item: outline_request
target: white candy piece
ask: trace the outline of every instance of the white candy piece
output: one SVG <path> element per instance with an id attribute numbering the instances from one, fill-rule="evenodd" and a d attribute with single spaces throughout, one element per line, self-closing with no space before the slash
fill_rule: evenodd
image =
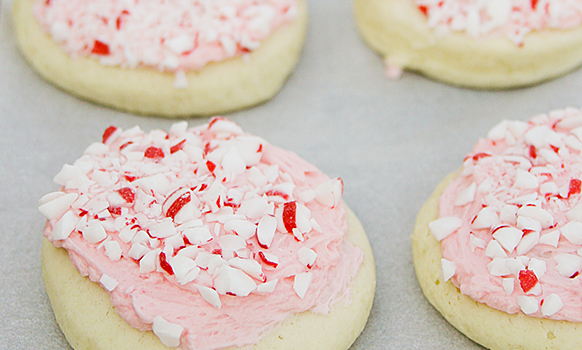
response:
<path id="1" fill-rule="evenodd" d="M 102 274 L 102 275 L 99 281 L 103 286 L 105 289 L 111 292 L 112 291 L 119 285 L 119 282 L 115 279 L 111 277 L 106 274 Z"/>
<path id="2" fill-rule="evenodd" d="M 197 255 L 202 251 L 204 251 L 202 249 L 197 247 L 198 246 L 188 246 L 178 251 L 177 256 L 183 256 L 192 259 L 196 259 Z"/>
<path id="3" fill-rule="evenodd" d="M 75 179 L 82 178 L 86 178 L 86 175 L 77 167 L 73 165 L 65 164 L 61 169 L 59 173 L 52 180 L 57 184 L 64 186 L 66 185 L 68 181 Z"/>
<path id="4" fill-rule="evenodd" d="M 567 219 L 572 222 L 574 221 L 578 222 L 582 222 L 582 203 L 580 203 L 573 208 L 567 213 L 566 214 Z"/>
<path id="5" fill-rule="evenodd" d="M 493 208 L 488 206 L 480 210 L 479 212 L 471 224 L 472 229 L 482 229 L 497 226 L 501 223 L 500 218 L 497 212 Z"/>
<path id="6" fill-rule="evenodd" d="M 431 222 L 428 224 L 430 233 L 434 236 L 437 241 L 440 241 L 448 236 L 454 232 L 462 226 L 462 220 L 459 218 L 450 216 L 452 217 L 444 217 Z"/>
<path id="7" fill-rule="evenodd" d="M 561 233 L 567 240 L 573 244 L 578 245 L 582 245 L 582 222 L 572 221 L 566 224 L 560 229 Z"/>
<path id="8" fill-rule="evenodd" d="M 70 234 L 75 230 L 76 226 L 80 219 L 72 212 L 68 210 L 59 220 L 55 225 L 51 233 L 51 238 L 54 240 L 63 240 L 69 237 Z"/>
<path id="9" fill-rule="evenodd" d="M 118 261 L 121 259 L 122 253 L 121 247 L 117 241 L 112 240 L 103 244 L 105 251 L 105 255 L 112 261 Z"/>
<path id="10" fill-rule="evenodd" d="M 276 279 L 257 285 L 257 287 L 256 292 L 261 293 L 270 293 L 274 292 L 275 289 L 278 282 L 278 279 Z"/>
<path id="11" fill-rule="evenodd" d="M 311 272 L 306 272 L 295 275 L 293 286 L 293 288 L 296 293 L 299 297 L 299 298 L 303 299 L 308 289 L 311 282 L 313 276 L 312 276 Z"/>
<path id="12" fill-rule="evenodd" d="M 451 261 L 447 260 L 443 258 L 442 260 L 441 258 L 441 270 L 443 278 L 445 282 L 449 280 L 449 279 L 453 277 L 456 271 L 456 267 L 454 263 Z"/>
<path id="13" fill-rule="evenodd" d="M 502 281 L 502 285 L 506 295 L 510 296 L 513 292 L 515 287 L 515 279 L 513 278 L 503 278 Z"/>
<path id="14" fill-rule="evenodd" d="M 128 252 L 128 256 L 137 261 L 150 251 L 147 247 L 142 244 L 138 243 L 134 244 L 133 244 Z"/>
<path id="15" fill-rule="evenodd" d="M 178 324 L 170 323 L 160 316 L 156 316 L 153 320 L 153 330 L 154 334 L 158 337 L 163 344 L 168 347 L 178 347 L 180 344 L 180 338 L 184 330 L 184 328 Z"/>
<path id="16" fill-rule="evenodd" d="M 517 217 L 516 226 L 521 230 L 530 230 L 540 232 L 542 228 L 542 226 L 540 222 L 534 219 L 527 217 L 523 216 L 519 216 Z"/>
<path id="17" fill-rule="evenodd" d="M 472 183 L 458 194 L 454 205 L 457 206 L 462 206 L 466 205 L 470 203 L 474 200 L 477 188 L 477 186 L 475 182 Z"/>
<path id="18" fill-rule="evenodd" d="M 192 281 L 199 275 L 200 269 L 197 265 L 193 259 L 186 257 L 182 255 L 177 255 L 167 260 L 172 269 L 178 282 L 183 285 Z"/>
<path id="19" fill-rule="evenodd" d="M 558 272 L 561 276 L 568 277 L 572 277 L 575 273 L 579 272 L 582 267 L 582 257 L 572 254 L 559 254 L 553 257 L 557 264 L 556 268 Z"/>
<path id="20" fill-rule="evenodd" d="M 76 200 L 78 197 L 78 195 L 74 193 L 70 193 L 58 196 L 42 204 L 38 208 L 42 215 L 49 220 L 58 219 L 64 215 L 65 213 Z"/>
<path id="21" fill-rule="evenodd" d="M 475 236 L 476 235 L 470 234 L 469 241 L 470 248 L 473 253 L 477 247 L 478 248 L 485 249 L 487 245 L 486 241 Z"/>
<path id="22" fill-rule="evenodd" d="M 521 169 L 517 169 L 515 181 L 513 186 L 519 189 L 536 189 L 539 187 L 539 183 L 537 177 L 525 170 Z"/>
<path id="23" fill-rule="evenodd" d="M 543 195 L 556 195 L 559 193 L 559 189 L 557 185 L 553 182 L 549 181 L 540 185 L 540 193 Z"/>
<path id="24" fill-rule="evenodd" d="M 545 298 L 541 307 L 541 311 L 544 316 L 552 316 L 563 308 L 563 303 L 558 295 L 554 293 L 552 293 Z"/>
<path id="25" fill-rule="evenodd" d="M 506 276 L 511 274 L 511 272 L 507 267 L 505 263 L 506 259 L 502 258 L 496 257 L 487 265 L 487 268 L 490 274 L 494 276 Z"/>
<path id="26" fill-rule="evenodd" d="M 505 265 L 514 276 L 519 277 L 519 273 L 520 271 L 525 269 L 525 266 L 521 260 L 517 258 L 509 258 L 505 260 Z"/>
<path id="27" fill-rule="evenodd" d="M 101 242 L 107 238 L 107 234 L 105 230 L 99 221 L 95 221 L 82 231 L 83 238 L 88 242 L 95 244 Z"/>
<path id="28" fill-rule="evenodd" d="M 194 39 L 185 34 L 181 34 L 165 42 L 166 47 L 176 54 L 181 54 L 185 52 L 190 51 L 194 48 L 195 43 Z"/>
<path id="29" fill-rule="evenodd" d="M 271 244 L 274 237 L 277 226 L 277 219 L 273 216 L 268 215 L 261 218 L 258 224 L 256 233 L 259 243 L 263 246 L 268 248 Z"/>
<path id="30" fill-rule="evenodd" d="M 309 248 L 305 247 L 301 247 L 297 252 L 298 257 L 299 261 L 300 262 L 307 267 L 310 268 L 313 266 L 317 257 L 317 253 L 313 250 Z"/>
<path id="31" fill-rule="evenodd" d="M 252 278 L 242 271 L 223 264 L 218 270 L 218 275 L 214 281 L 214 286 L 217 292 L 224 295 L 229 294 L 233 294 L 237 296 L 243 297 L 247 296 L 256 289 L 256 285 Z"/>
<path id="32" fill-rule="evenodd" d="M 156 271 L 156 260 L 158 257 L 161 251 L 162 250 L 158 248 L 156 249 L 151 251 L 144 255 L 139 262 L 139 267 L 140 265 L 139 272 L 143 274 L 144 274 Z"/>
<path id="33" fill-rule="evenodd" d="M 340 203 L 343 190 L 343 181 L 339 178 L 334 178 L 322 183 L 316 187 L 315 192 L 316 192 L 315 199 L 318 203 L 326 207 L 333 208 Z"/>
<path id="34" fill-rule="evenodd" d="M 235 251 L 246 248 L 247 243 L 246 243 L 245 239 L 237 235 L 235 235 L 229 234 L 231 235 L 226 235 L 219 237 L 218 242 L 220 246 L 223 250 L 231 251 Z"/>
<path id="35" fill-rule="evenodd" d="M 241 204 L 237 213 L 243 214 L 252 221 L 261 219 L 263 217 L 268 214 L 273 214 L 273 205 L 269 203 L 267 198 L 263 196 L 264 197 L 257 197 L 249 199 L 243 200 Z"/>
<path id="36" fill-rule="evenodd" d="M 154 223 L 149 229 L 149 233 L 152 237 L 159 238 L 165 238 L 173 236 L 178 233 L 172 219 L 171 218 L 167 218 L 159 222 Z"/>
<path id="37" fill-rule="evenodd" d="M 198 245 L 203 245 L 213 240 L 213 237 L 207 225 L 199 227 L 190 228 L 182 232 L 185 238 L 186 237 L 191 244 Z"/>
<path id="38" fill-rule="evenodd" d="M 519 255 L 524 255 L 536 246 L 539 242 L 540 235 L 538 231 L 534 231 L 528 233 L 523 236 L 520 242 L 516 248 L 516 253 Z"/>
<path id="39" fill-rule="evenodd" d="M 524 314 L 529 315 L 533 314 L 537 312 L 539 308 L 539 304 L 536 298 L 535 297 L 525 296 L 518 296 L 517 298 L 517 302 L 521 309 Z"/>
<path id="40" fill-rule="evenodd" d="M 547 266 L 545 261 L 533 258 L 531 258 L 528 264 L 528 269 L 534 272 L 538 279 L 539 279 L 544 276 L 547 270 Z"/>
<path id="41" fill-rule="evenodd" d="M 263 273 L 261 265 L 257 261 L 253 259 L 244 259 L 236 257 L 232 259 L 228 260 L 228 264 L 233 267 L 241 270 L 250 276 L 260 281 L 264 281 L 267 279 Z"/>
<path id="42" fill-rule="evenodd" d="M 257 226 L 253 223 L 246 220 L 235 219 L 227 221 L 224 225 L 224 229 L 228 232 L 234 232 L 245 240 L 247 240 L 254 236 L 256 232 Z"/>
<path id="43" fill-rule="evenodd" d="M 500 215 L 500 220 L 505 223 L 509 224 L 514 225 L 517 223 L 517 217 L 518 207 L 514 205 L 506 205 L 501 208 Z"/>
<path id="44" fill-rule="evenodd" d="M 221 301 L 218 293 L 214 289 L 204 286 L 199 285 L 195 285 L 195 286 L 200 294 L 204 300 L 217 309 L 221 309 Z"/>
<path id="45" fill-rule="evenodd" d="M 558 246 L 559 239 L 561 234 L 559 230 L 555 230 L 541 236 L 539 240 L 539 243 L 556 247 Z"/>
<path id="46" fill-rule="evenodd" d="M 508 226 L 504 226 L 497 229 L 493 234 L 493 236 L 502 247 L 507 251 L 511 253 L 519 243 L 523 235 L 523 231 L 520 230 L 513 227 Z"/>

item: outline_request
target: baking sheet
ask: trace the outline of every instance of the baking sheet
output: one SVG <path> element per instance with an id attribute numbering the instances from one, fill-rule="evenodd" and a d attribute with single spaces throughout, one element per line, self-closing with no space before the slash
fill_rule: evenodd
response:
<path id="1" fill-rule="evenodd" d="M 356 31 L 349 0 L 309 1 L 310 21 L 307 41 L 300 63 L 281 92 L 272 100 L 258 107 L 228 115 L 247 131 L 263 137 L 275 145 L 294 151 L 331 176 L 341 176 L 345 183 L 344 198 L 360 219 L 367 232 L 375 254 L 377 273 L 376 299 L 367 325 L 352 349 L 480 349 L 477 345 L 450 326 L 430 305 L 423 296 L 414 273 L 410 240 L 417 211 L 443 177 L 460 166 L 464 156 L 487 130 L 504 118 L 525 120 L 535 114 L 569 106 L 580 106 L 582 71 L 577 71 L 559 79 L 526 89 L 492 92 L 461 89 L 441 84 L 408 72 L 397 82 L 384 78 L 381 59 L 363 44 Z M 51 180 L 64 164 L 73 162 L 93 140 L 99 140 L 104 129 L 112 124 L 126 129 L 138 123 L 144 130 L 171 127 L 172 120 L 135 116 L 98 106 L 71 96 L 43 81 L 16 50 L 8 2 L 4 1 L 0 7 L 0 272 L 0 349 L 70 349 L 55 321 L 41 278 L 39 254 L 44 219 L 37 209 L 37 200 L 44 194 L 58 189 Z M 188 119 L 191 126 L 203 123 L 207 119 Z"/>

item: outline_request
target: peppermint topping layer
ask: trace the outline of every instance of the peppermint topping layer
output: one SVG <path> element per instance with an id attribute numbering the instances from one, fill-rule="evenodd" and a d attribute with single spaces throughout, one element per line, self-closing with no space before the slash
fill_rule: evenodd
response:
<path id="1" fill-rule="evenodd" d="M 465 160 L 461 173 L 445 190 L 439 200 L 439 219 L 429 224 L 429 230 L 442 245 L 442 271 L 445 279 L 450 279 L 466 296 L 512 315 L 520 311 L 527 315 L 582 323 L 582 280 L 579 276 L 582 266 L 582 113 L 579 109 L 570 108 L 537 116 L 527 123 L 518 121 L 504 121 L 490 131 L 487 139 L 480 140 L 473 151 Z"/>
<path id="2" fill-rule="evenodd" d="M 517 45 L 522 45 L 525 37 L 529 32 L 547 29 L 569 29 L 579 27 L 582 22 L 582 5 L 579 1 L 557 0 L 490 0 L 486 1 L 474 0 L 414 0 L 417 7 L 427 18 L 429 27 L 433 28 L 439 32 L 446 33 L 451 31 L 464 32 L 473 37 L 482 37 L 488 35 L 502 35 L 507 37 Z"/>
<path id="3" fill-rule="evenodd" d="M 76 1 L 60 0 L 38 0 L 35 7 L 35 14 L 38 21 L 59 45 L 74 58 L 90 56 L 98 59 L 102 64 L 134 68 L 142 66 L 153 67 L 162 71 L 181 72 L 200 69 L 210 62 L 217 62 L 247 53 L 257 48 L 277 28 L 294 20 L 297 14 L 297 0 L 149 0 L 145 1 L 85 0 Z"/>
<path id="4" fill-rule="evenodd" d="M 347 224 L 341 198 L 344 183 L 338 178 L 330 179 L 295 155 L 272 146 L 260 138 L 245 134 L 236 124 L 221 118 L 216 118 L 206 125 L 188 130 L 186 122 L 175 124 L 168 133 L 158 129 L 146 134 L 137 127 L 124 131 L 113 126 L 104 131 L 102 142 L 92 144 L 73 165 L 65 165 L 53 180 L 63 187 L 39 200 L 39 210 L 48 220 L 44 234 L 55 246 L 66 248 L 74 265 L 108 291 L 117 312 L 133 326 L 141 330 L 152 330 L 166 346 L 188 349 L 214 349 L 255 343 L 270 329 L 292 314 L 309 310 L 326 315 L 331 304 L 344 297 L 349 297 L 347 286 L 363 261 L 363 253 L 346 240 Z"/>

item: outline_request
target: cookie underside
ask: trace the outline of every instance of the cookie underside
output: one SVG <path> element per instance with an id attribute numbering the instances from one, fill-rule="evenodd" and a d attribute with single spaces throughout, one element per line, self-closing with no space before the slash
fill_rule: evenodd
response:
<path id="1" fill-rule="evenodd" d="M 523 46 L 519 47 L 505 37 L 475 39 L 463 33 L 453 33 L 442 36 L 436 34 L 428 27 L 425 16 L 415 6 L 413 0 L 354 0 L 354 9 L 357 23 L 362 36 L 369 46 L 387 58 L 394 64 L 406 69 L 419 72 L 440 81 L 459 86 L 488 89 L 520 87 L 535 84 L 564 74 L 578 67 L 582 62 L 582 27 L 570 30 L 547 30 L 531 33 L 526 36 Z"/>
<path id="2" fill-rule="evenodd" d="M 105 350 L 110 349 L 123 350 L 146 349 L 150 350 L 167 349 L 152 332 L 142 332 L 133 328 L 116 313 L 109 299 L 109 295 L 96 283 L 91 282 L 87 277 L 82 277 L 70 261 L 65 249 L 55 248 L 45 237 L 43 241 L 41 258 L 44 283 L 58 323 L 71 346 L 77 350 Z M 371 249 L 364 230 L 360 223 L 351 210 L 347 209 L 348 235 L 351 242 L 365 253 L 363 264 L 350 285 L 351 295 L 351 302 L 348 306 L 344 301 L 340 301 L 333 306 L 330 314 L 324 315 L 307 312 L 291 316 L 279 326 L 274 329 L 257 344 L 235 349 L 259 350 L 274 349 L 348 349 L 364 328 L 372 305 L 375 291 L 375 267 Z"/>
<path id="3" fill-rule="evenodd" d="M 582 324 L 564 321 L 559 321 L 529 317 L 521 313 L 515 314 L 510 314 L 491 308 L 486 305 L 475 301 L 460 292 L 451 281 L 444 282 L 441 272 L 441 244 L 429 233 L 428 224 L 438 218 L 438 199 L 445 188 L 458 174 L 454 173 L 446 177 L 438 186 L 429 199 L 423 206 L 418 214 L 412 238 L 413 257 L 416 273 L 421 287 L 428 300 L 443 316 L 450 323 L 460 331 L 476 342 L 490 349 L 580 349 L 580 343 L 579 337 L 582 331 Z"/>
<path id="4" fill-rule="evenodd" d="M 279 91 L 294 68 L 301 54 L 307 26 L 307 9 L 305 0 L 299 1 L 298 15 L 295 21 L 276 30 L 260 47 L 249 54 L 247 59 L 237 57 L 216 63 L 210 63 L 200 70 L 187 72 L 188 88 L 174 88 L 175 73 L 162 73 L 153 68 L 124 69 L 119 67 L 103 66 L 96 59 L 88 58 L 73 59 L 58 46 L 42 29 L 34 17 L 32 10 L 33 0 L 15 0 L 13 6 L 13 19 L 18 44 L 25 57 L 42 77 L 64 90 L 89 101 L 130 112 L 171 117 L 219 114 L 252 106 L 270 99 Z"/>

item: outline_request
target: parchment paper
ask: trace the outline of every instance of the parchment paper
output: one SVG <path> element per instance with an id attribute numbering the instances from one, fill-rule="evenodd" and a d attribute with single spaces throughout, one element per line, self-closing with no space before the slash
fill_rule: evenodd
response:
<path id="1" fill-rule="evenodd" d="M 408 72 L 398 82 L 384 78 L 382 60 L 362 43 L 357 33 L 349 0 L 311 0 L 309 4 L 310 22 L 307 42 L 299 65 L 282 90 L 274 99 L 258 107 L 228 115 L 247 131 L 263 137 L 275 145 L 294 151 L 331 176 L 341 176 L 345 183 L 344 198 L 360 219 L 368 234 L 376 258 L 377 286 L 375 302 L 367 326 L 352 349 L 476 349 L 480 348 L 448 324 L 423 296 L 413 269 L 410 236 L 418 210 L 442 178 L 459 167 L 464 156 L 487 130 L 504 118 L 525 120 L 536 114 L 568 106 L 580 106 L 582 75 L 580 70 L 559 79 L 526 89 L 492 92 L 461 89 L 445 85 Z M 145 131 L 157 128 L 169 129 L 173 120 L 129 115 L 79 100 L 45 82 L 28 65 L 16 48 L 8 2 L 1 5 L 0 39 L 0 349 L 70 349 L 56 323 L 41 278 L 39 254 L 44 219 L 37 209 L 37 199 L 59 187 L 51 180 L 64 164 L 73 162 L 91 142 L 99 140 L 104 129 L 111 125 L 127 128 L 139 124 Z M 191 126 L 203 123 L 207 119 L 190 119 Z"/>

